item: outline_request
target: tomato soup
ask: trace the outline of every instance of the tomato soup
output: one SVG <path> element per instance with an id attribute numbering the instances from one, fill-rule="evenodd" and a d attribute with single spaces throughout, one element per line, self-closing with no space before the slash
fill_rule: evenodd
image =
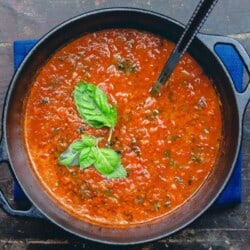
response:
<path id="1" fill-rule="evenodd" d="M 220 101 L 211 81 L 198 64 L 189 54 L 185 54 L 158 97 L 150 96 L 150 90 L 174 46 L 172 42 L 150 33 L 133 29 L 108 29 L 82 36 L 56 51 L 37 73 L 25 101 L 25 110 L 23 126 L 25 145 L 33 168 L 44 188 L 56 203 L 73 216 L 90 223 L 115 227 L 122 227 L 150 221 L 168 214 L 190 199 L 204 182 L 215 164 L 219 149 L 222 133 Z M 113 131 L 109 147 L 120 153 L 122 164 L 127 172 L 127 176 L 122 178 L 108 178 L 102 175 L 93 167 L 82 169 L 77 166 L 66 167 L 58 163 L 58 158 L 74 140 L 78 140 L 83 135 L 94 136 L 102 146 L 110 135 L 109 129 L 105 127 L 97 129 L 92 127 L 81 119 L 75 105 L 72 92 L 80 81 L 90 82 L 106 93 L 110 105 L 117 105 L 117 123 Z"/>

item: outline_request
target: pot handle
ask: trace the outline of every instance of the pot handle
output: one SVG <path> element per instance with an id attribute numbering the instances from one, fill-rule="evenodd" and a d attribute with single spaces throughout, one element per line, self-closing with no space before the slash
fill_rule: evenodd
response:
<path id="1" fill-rule="evenodd" d="M 0 188 L 0 205 L 4 211 L 11 215 L 16 216 L 24 217 L 37 218 L 45 218 L 43 214 L 33 205 L 27 210 L 21 210 L 12 208 L 11 206 L 5 197 L 5 196 Z M 8 164 L 9 167 L 10 165 L 6 145 L 6 141 L 3 135 L 0 142 L 0 164 L 4 162 Z"/>
<path id="2" fill-rule="evenodd" d="M 225 44 L 232 45 L 240 57 L 244 65 L 244 66 L 249 78 L 250 78 L 250 59 L 248 54 L 243 46 L 236 40 L 232 38 L 223 36 L 215 35 L 211 35 L 199 34 L 198 37 L 208 48 L 214 52 L 215 50 L 215 46 L 219 44 Z M 236 97 L 238 106 L 239 106 L 239 110 L 241 113 L 240 115 L 242 116 L 250 99 L 250 80 L 247 84 L 246 88 L 241 92 L 240 92 L 235 89 Z M 220 57 L 215 53 L 215 54 L 220 61 L 221 61 Z M 232 86 L 235 88 L 234 85 Z"/>
<path id="3" fill-rule="evenodd" d="M 4 195 L 2 191 L 0 189 L 0 204 L 3 210 L 9 214 L 15 216 L 25 217 L 34 218 L 45 218 L 43 214 L 33 205 L 27 210 L 21 210 L 12 208 L 7 200 Z"/>

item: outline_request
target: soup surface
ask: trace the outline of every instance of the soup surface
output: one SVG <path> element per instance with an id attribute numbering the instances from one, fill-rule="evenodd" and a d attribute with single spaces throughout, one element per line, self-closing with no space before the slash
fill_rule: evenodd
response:
<path id="1" fill-rule="evenodd" d="M 43 186 L 58 205 L 77 218 L 97 224 L 117 226 L 126 226 L 149 221 L 169 213 L 186 201 L 197 191 L 209 174 L 216 160 L 220 144 L 222 126 L 221 122 L 220 103 L 215 90 L 209 78 L 190 55 L 186 53 L 158 97 L 151 96 L 149 92 L 173 48 L 174 44 L 167 40 L 147 32 L 130 29 L 109 29 L 86 35 L 71 42 L 51 56 L 35 77 L 25 102 L 24 129 L 24 141 L 33 167 Z M 91 167 L 82 170 L 77 166 L 66 167 L 58 163 L 58 158 L 74 140 L 80 139 L 82 135 L 95 136 L 103 147 L 111 131 L 106 127 L 97 129 L 82 120 L 76 108 L 72 93 L 80 81 L 90 82 L 102 89 L 107 95 L 110 105 L 116 105 L 118 117 L 111 139 L 110 148 L 119 151 L 122 164 L 127 172 L 127 176 L 122 178 L 107 178 Z"/>

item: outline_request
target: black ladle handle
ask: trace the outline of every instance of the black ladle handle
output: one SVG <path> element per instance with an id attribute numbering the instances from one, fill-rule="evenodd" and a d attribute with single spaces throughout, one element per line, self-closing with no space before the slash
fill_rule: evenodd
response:
<path id="1" fill-rule="evenodd" d="M 159 95 L 160 89 L 166 82 L 167 80 L 178 63 L 183 55 L 187 50 L 192 41 L 206 20 L 208 16 L 211 12 L 218 0 L 201 0 L 197 6 L 186 26 L 184 31 L 181 36 L 175 48 L 171 54 L 168 60 L 164 66 L 156 82 L 152 88 L 150 92 L 155 95 L 155 94 Z"/>

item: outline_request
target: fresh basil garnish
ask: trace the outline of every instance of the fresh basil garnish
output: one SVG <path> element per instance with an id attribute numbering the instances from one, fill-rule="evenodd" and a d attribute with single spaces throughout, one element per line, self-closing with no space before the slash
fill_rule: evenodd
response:
<path id="1" fill-rule="evenodd" d="M 110 148 L 101 148 L 98 150 L 97 157 L 95 164 L 95 167 L 102 175 L 111 174 L 118 165 L 119 163 L 120 165 L 120 157 L 115 151 Z"/>
<path id="2" fill-rule="evenodd" d="M 88 167 L 94 164 L 96 160 L 96 154 L 97 156 L 96 151 L 97 151 L 96 147 L 92 147 L 94 146 L 90 147 L 87 147 L 82 149 L 80 154 L 79 157 L 79 161 L 80 169 L 83 169 Z"/>
<path id="3" fill-rule="evenodd" d="M 79 152 L 74 150 L 71 145 L 70 147 L 69 145 L 68 149 L 59 156 L 58 161 L 61 165 L 70 166 L 79 165 L 79 154 L 80 154 Z"/>
<path id="4" fill-rule="evenodd" d="M 126 177 L 127 175 L 126 169 L 120 164 L 118 164 L 112 173 L 108 174 L 106 174 L 104 175 L 108 178 L 117 178 Z"/>
<path id="5" fill-rule="evenodd" d="M 81 139 L 73 142 L 66 151 L 61 154 L 58 159 L 59 164 L 64 165 L 68 167 L 73 166 L 79 166 L 81 170 L 91 166 L 94 166 L 98 172 L 109 178 L 119 178 L 126 177 L 127 173 L 125 169 L 121 164 L 120 155 L 112 149 L 107 147 L 103 148 L 99 148 L 97 139 L 90 136 L 83 135 Z M 109 127 L 110 129 L 107 145 L 110 145 L 110 141 L 112 136 L 112 133 L 117 121 L 117 111 L 115 105 L 111 106 L 108 102 L 108 97 L 99 87 L 87 82 L 79 82 L 75 89 L 73 94 L 76 107 L 82 119 L 91 126 L 95 128 Z"/>
<path id="6" fill-rule="evenodd" d="M 117 113 L 115 105 L 111 106 L 109 105 L 107 96 L 101 89 L 94 85 L 90 83 L 84 82 L 80 82 L 76 87 L 73 94 L 76 106 L 79 113 L 81 117 L 84 121 L 90 125 L 95 128 L 100 128 L 105 127 L 114 128 L 117 121 Z"/>
<path id="7" fill-rule="evenodd" d="M 123 166 L 122 166 L 120 161 L 120 157 L 117 152 L 110 148 L 98 148 L 97 141 L 94 137 L 83 135 L 81 139 L 73 142 L 64 153 L 61 154 L 59 158 L 59 163 L 68 167 L 75 165 L 79 165 L 81 170 L 88 167 L 94 166 L 98 172 L 102 174 L 108 178 L 119 178 L 126 177 L 127 173 Z"/>

